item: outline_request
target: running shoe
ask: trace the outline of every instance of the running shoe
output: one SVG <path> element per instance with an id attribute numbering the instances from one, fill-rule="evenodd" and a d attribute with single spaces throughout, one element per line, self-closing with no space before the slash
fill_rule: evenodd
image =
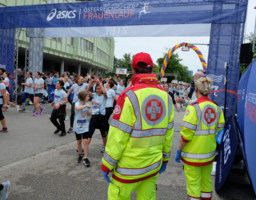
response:
<path id="1" fill-rule="evenodd" d="M 60 137 L 62 137 L 66 135 L 66 132 L 62 132 L 59 136 Z"/>
<path id="2" fill-rule="evenodd" d="M 16 105 L 16 110 L 19 111 L 19 105 Z"/>
<path id="3" fill-rule="evenodd" d="M 26 110 L 27 109 L 23 108 L 19 110 L 21 112 L 25 112 Z"/>
<path id="4" fill-rule="evenodd" d="M 42 107 L 40 111 L 40 114 L 42 114 L 45 109 L 45 107 Z"/>
<path id="5" fill-rule="evenodd" d="M 2 128 L 0 131 L 0 133 L 4 133 L 8 132 L 8 129 L 6 128 Z"/>
<path id="6" fill-rule="evenodd" d="M 3 183 L 1 184 L 5 187 L 0 191 L 1 200 L 6 200 L 8 197 L 9 192 L 10 188 L 11 185 L 9 181 Z"/>
<path id="7" fill-rule="evenodd" d="M 70 118 L 68 117 L 70 116 L 66 115 L 65 120 L 66 121 Z"/>
<path id="8" fill-rule="evenodd" d="M 83 161 L 83 162 L 87 168 L 88 167 L 90 166 L 90 160 L 89 162 L 88 158 L 84 158 Z"/>
<path id="9" fill-rule="evenodd" d="M 61 131 L 57 129 L 54 133 L 55 134 L 56 134 Z"/>
<path id="10" fill-rule="evenodd" d="M 66 132 L 68 133 L 72 133 L 73 131 L 74 133 L 73 128 L 69 128 L 70 129 Z"/>
<path id="11" fill-rule="evenodd" d="M 81 154 L 79 154 L 79 156 L 77 160 L 77 163 L 81 163 L 83 159 L 83 155 Z"/>
<path id="12" fill-rule="evenodd" d="M 105 146 L 103 146 L 101 150 L 101 153 L 104 153 L 105 151 Z"/>
<path id="13" fill-rule="evenodd" d="M 41 115 L 37 112 L 34 113 L 36 114 L 32 115 L 35 117 Z"/>

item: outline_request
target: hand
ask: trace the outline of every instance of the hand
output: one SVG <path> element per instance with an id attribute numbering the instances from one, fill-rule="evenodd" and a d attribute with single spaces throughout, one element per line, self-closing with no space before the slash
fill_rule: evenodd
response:
<path id="1" fill-rule="evenodd" d="M 8 106 L 9 105 L 5 104 L 4 103 L 3 108 L 8 108 Z"/>
<path id="2" fill-rule="evenodd" d="M 180 162 L 181 158 L 181 153 L 183 152 L 177 149 L 175 156 L 175 161 L 178 163 L 182 163 Z"/>
<path id="3" fill-rule="evenodd" d="M 191 100 L 188 96 L 187 100 Z"/>
<path id="4" fill-rule="evenodd" d="M 91 108 L 91 105 L 89 104 L 84 107 Z"/>
<path id="5" fill-rule="evenodd" d="M 57 104 L 56 106 L 55 104 L 55 108 L 56 110 L 60 108 L 60 104 Z"/>
<path id="6" fill-rule="evenodd" d="M 105 180 L 109 183 L 111 183 L 111 181 L 108 176 L 109 173 L 107 173 L 103 171 L 102 172 L 103 176 Z"/>
<path id="7" fill-rule="evenodd" d="M 112 79 L 111 75 L 109 78 L 110 79 Z"/>
<path id="8" fill-rule="evenodd" d="M 178 111 L 176 112 L 179 112 L 178 106 L 176 110 Z"/>
<path id="9" fill-rule="evenodd" d="M 160 169 L 159 174 L 164 173 L 166 169 L 167 165 L 167 163 L 162 163 L 162 165 Z"/>
<path id="10" fill-rule="evenodd" d="M 25 83 L 21 83 L 21 85 L 25 85 Z"/>
<path id="11" fill-rule="evenodd" d="M 127 77 L 131 74 L 127 73 L 126 76 Z"/>
<path id="12" fill-rule="evenodd" d="M 90 78 L 91 78 L 90 74 L 88 73 L 87 72 L 87 77 Z"/>
<path id="13" fill-rule="evenodd" d="M 86 111 L 87 116 L 93 115 L 92 114 L 90 111 Z"/>
<path id="14" fill-rule="evenodd" d="M 55 102 L 52 102 L 51 105 L 52 108 L 55 104 Z"/>

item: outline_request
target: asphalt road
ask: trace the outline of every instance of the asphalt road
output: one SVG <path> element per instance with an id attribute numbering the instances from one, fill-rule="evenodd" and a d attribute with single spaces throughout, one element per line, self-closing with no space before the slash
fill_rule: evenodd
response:
<path id="1" fill-rule="evenodd" d="M 107 199 L 107 191 L 108 185 L 102 176 L 100 167 L 103 154 L 99 153 L 103 144 L 98 130 L 94 135 L 89 148 L 89 158 L 91 162 L 91 167 L 87 168 L 81 163 L 76 163 L 77 156 L 75 134 L 67 134 L 63 139 L 52 133 L 55 129 L 49 120 L 50 107 L 47 105 L 46 112 L 39 117 L 32 117 L 33 113 L 29 110 L 25 113 L 17 113 L 13 107 L 4 113 L 7 120 L 9 132 L 0 134 L 0 146 L 1 150 L 0 161 L 0 183 L 9 179 L 12 185 L 9 200 L 71 200 L 91 199 L 102 200 Z M 180 140 L 180 136 L 179 132 L 175 132 L 173 139 L 172 157 L 165 173 L 160 175 L 157 181 L 157 199 L 164 199 L 183 200 L 187 199 L 185 178 L 182 165 L 177 163 L 173 159 Z M 213 199 L 218 200 L 222 199 L 229 200 L 251 200 L 255 199 L 252 189 L 245 171 L 241 170 L 232 170 L 227 182 L 222 190 L 219 194 L 213 192 Z M 184 108 L 181 113 L 175 113 L 175 131 L 178 130 L 179 126 L 184 114 Z M 69 128 L 69 120 L 66 124 L 66 128 Z M 134 192 L 131 199 L 136 199 Z M 216 178 L 212 175 L 212 182 Z"/>

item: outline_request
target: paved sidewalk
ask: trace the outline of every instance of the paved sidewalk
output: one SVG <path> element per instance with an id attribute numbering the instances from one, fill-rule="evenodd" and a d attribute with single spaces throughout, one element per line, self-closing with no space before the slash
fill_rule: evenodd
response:
<path id="1" fill-rule="evenodd" d="M 89 147 L 89 158 L 91 162 L 91 167 L 87 168 L 81 163 L 76 163 L 77 156 L 76 147 L 76 143 L 74 134 L 68 134 L 65 137 L 61 138 L 53 134 L 54 128 L 49 119 L 50 114 L 44 114 L 39 117 L 32 117 L 32 111 L 27 111 L 25 114 L 17 113 L 13 108 L 4 113 L 7 120 L 9 132 L 0 134 L 0 145 L 1 149 L 0 164 L 0 183 L 9 179 L 12 185 L 10 195 L 8 200 L 77 200 L 86 199 L 103 200 L 107 199 L 107 190 L 108 186 L 107 182 L 103 179 L 100 167 L 103 154 L 100 153 L 102 145 L 101 135 L 98 130 L 94 135 L 92 142 Z M 186 200 L 186 184 L 182 164 L 179 164 L 174 161 L 174 156 L 180 140 L 180 133 L 175 131 L 173 140 L 172 157 L 168 164 L 166 172 L 160 175 L 157 182 L 157 200 L 167 199 L 176 200 Z M 213 196 L 213 200 L 239 200 L 243 199 L 247 200 L 251 200 L 255 199 L 248 179 L 244 171 L 233 170 L 229 178 L 227 183 L 219 195 L 214 192 Z M 183 119 L 184 111 L 180 113 L 175 113 L 175 123 L 178 123 Z M 133 194 L 131 199 L 135 199 L 135 194 Z M 66 127 L 69 127 L 69 123 L 66 123 Z M 212 177 L 213 182 L 216 177 Z"/>

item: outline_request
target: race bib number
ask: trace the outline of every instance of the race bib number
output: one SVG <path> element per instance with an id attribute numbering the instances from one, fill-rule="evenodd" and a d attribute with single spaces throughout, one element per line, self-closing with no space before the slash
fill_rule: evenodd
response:
<path id="1" fill-rule="evenodd" d="M 93 105 L 92 109 L 92 113 L 93 115 L 100 114 L 100 107 L 101 106 Z"/>
<path id="2" fill-rule="evenodd" d="M 86 119 L 84 120 L 77 120 L 76 127 L 77 131 L 84 131 L 87 127 L 87 120 Z"/>

